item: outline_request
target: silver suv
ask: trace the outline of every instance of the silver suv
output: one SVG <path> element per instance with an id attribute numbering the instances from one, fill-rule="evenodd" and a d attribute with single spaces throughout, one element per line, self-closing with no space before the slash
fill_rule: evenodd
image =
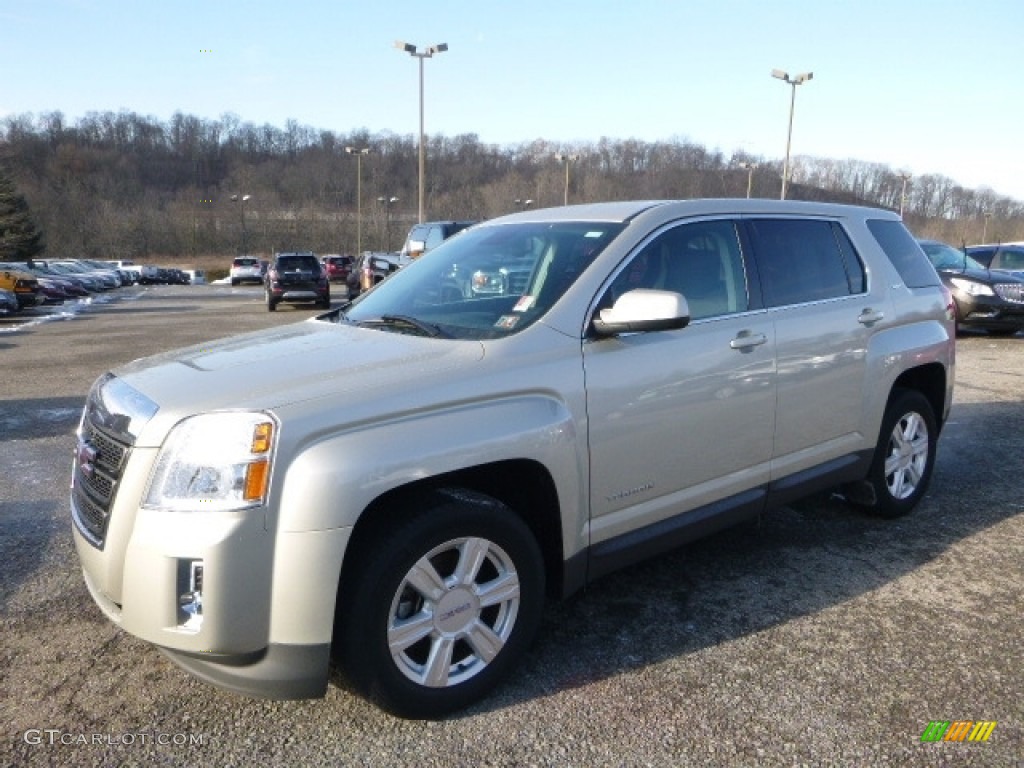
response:
<path id="1" fill-rule="evenodd" d="M 538 627 L 545 595 L 565 596 L 608 572 L 814 492 L 835 488 L 882 517 L 906 514 L 924 497 L 933 470 L 937 440 L 950 408 L 955 371 L 952 300 L 916 242 L 893 213 L 866 208 L 759 200 L 708 200 L 680 202 L 625 202 L 529 211 L 483 223 L 445 242 L 352 303 L 308 321 L 130 364 L 99 379 L 89 394 L 79 433 L 70 498 L 75 540 L 90 593 L 109 618 L 208 682 L 250 695 L 287 698 L 323 696 L 332 654 L 357 689 L 400 716 L 437 717 L 484 697 L 524 652 Z"/>

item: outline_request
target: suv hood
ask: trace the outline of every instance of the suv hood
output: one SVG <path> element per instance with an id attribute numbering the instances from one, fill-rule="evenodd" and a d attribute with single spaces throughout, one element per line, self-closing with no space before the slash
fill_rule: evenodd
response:
<path id="1" fill-rule="evenodd" d="M 160 445 L 167 430 L 185 416 L 216 410 L 270 410 L 307 400 L 330 396 L 343 404 L 384 396 L 391 390 L 407 390 L 422 386 L 440 374 L 450 381 L 453 371 L 470 366 L 483 358 L 484 346 L 478 341 L 442 340 L 314 320 L 262 331 L 137 360 L 112 372 L 155 403 L 160 409 L 140 435 L 137 445 Z"/>

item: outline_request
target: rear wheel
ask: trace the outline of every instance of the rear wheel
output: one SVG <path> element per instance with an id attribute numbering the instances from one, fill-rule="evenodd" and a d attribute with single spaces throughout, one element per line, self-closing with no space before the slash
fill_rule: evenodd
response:
<path id="1" fill-rule="evenodd" d="M 883 420 L 878 443 L 867 479 L 868 484 L 872 486 L 875 504 L 870 508 L 872 513 L 882 517 L 895 518 L 909 513 L 922 498 L 928 487 L 934 467 L 938 430 L 936 420 L 930 403 L 921 393 L 911 390 L 897 390 L 891 395 Z"/>
<path id="2" fill-rule="evenodd" d="M 465 707 L 486 695 L 522 655 L 535 634 L 542 611 L 544 591 L 543 560 L 530 528 L 509 508 L 492 498 L 460 489 L 432 492 L 388 516 L 386 524 L 361 541 L 342 579 L 336 636 L 339 663 L 358 690 L 395 715 L 416 718 L 435 718 Z"/>

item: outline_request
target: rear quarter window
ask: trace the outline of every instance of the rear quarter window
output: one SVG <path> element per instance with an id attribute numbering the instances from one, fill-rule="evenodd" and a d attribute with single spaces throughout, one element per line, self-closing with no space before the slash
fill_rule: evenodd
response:
<path id="1" fill-rule="evenodd" d="M 922 249 L 901 222 L 892 220 L 870 219 L 866 222 L 868 228 L 897 271 L 907 287 L 916 288 L 940 285 L 940 280 L 936 271 Z"/>

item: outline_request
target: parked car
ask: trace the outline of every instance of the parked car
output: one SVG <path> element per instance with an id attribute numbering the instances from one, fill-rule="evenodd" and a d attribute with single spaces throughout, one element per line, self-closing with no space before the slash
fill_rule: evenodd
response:
<path id="1" fill-rule="evenodd" d="M 965 252 L 943 242 L 925 239 L 918 242 L 939 274 L 943 282 L 952 294 L 956 311 L 956 323 L 959 328 L 974 328 L 984 330 L 993 335 L 1013 335 L 1024 328 L 1024 280 L 1007 273 L 990 270 Z"/>
<path id="2" fill-rule="evenodd" d="M 265 279 L 266 304 L 269 311 L 275 311 L 279 303 L 314 303 L 317 307 L 326 308 L 330 307 L 330 284 L 327 278 L 325 269 L 313 252 L 288 252 L 277 254 L 268 269 Z"/>
<path id="3" fill-rule="evenodd" d="M 400 252 L 402 256 L 406 261 L 418 258 L 450 237 L 479 222 L 475 220 L 450 221 L 436 221 L 420 223 L 413 226 L 409 232 Z"/>
<path id="4" fill-rule="evenodd" d="M 352 268 L 346 281 L 349 293 L 349 298 L 352 299 L 369 290 L 397 271 L 403 266 L 408 263 L 408 259 L 403 260 L 400 253 L 386 252 L 368 252 L 363 253 L 356 261 Z"/>
<path id="5" fill-rule="evenodd" d="M 74 459 L 70 508 L 75 546 L 91 596 L 109 618 L 208 682 L 255 697 L 306 698 L 325 695 L 333 655 L 354 690 L 405 717 L 440 717 L 485 697 L 527 652 L 549 596 L 568 596 L 604 574 L 810 494 L 834 489 L 883 518 L 906 515 L 925 497 L 953 397 L 955 336 L 950 295 L 896 213 L 875 209 L 790 201 L 718 200 L 620 202 L 527 211 L 480 224 L 421 257 L 354 301 L 317 318 L 133 362 L 98 378 L 85 403 Z M 466 297 L 443 290 L 455 264 L 469 273 L 533 261 L 526 282 L 485 296 Z M 105 680 L 124 671 L 96 668 Z"/>
<path id="6" fill-rule="evenodd" d="M 230 269 L 230 281 L 232 286 L 236 286 L 242 283 L 248 282 L 255 283 L 262 283 L 264 278 L 264 273 L 259 259 L 251 256 L 240 256 L 233 259 L 232 265 Z"/>
<path id="7" fill-rule="evenodd" d="M 52 260 L 48 262 L 49 266 L 60 273 L 88 278 L 91 291 L 104 291 L 111 290 L 120 286 L 120 278 L 113 272 L 106 270 L 99 270 L 84 265 L 75 260 Z"/>
<path id="8" fill-rule="evenodd" d="M 0 288 L 0 315 L 16 314 L 20 309 L 20 306 L 17 297 L 14 292 L 5 288 Z"/>
<path id="9" fill-rule="evenodd" d="M 8 263 L 0 263 L 0 287 L 15 294 L 20 309 L 30 308 L 43 303 L 44 299 L 37 279 L 33 274 Z"/>
<path id="10" fill-rule="evenodd" d="M 347 282 L 354 261 L 353 257 L 344 255 L 329 255 L 324 257 L 323 262 L 325 266 L 328 279 L 332 282 Z"/>
<path id="11" fill-rule="evenodd" d="M 968 246 L 966 250 L 967 254 L 989 269 L 1008 272 L 1024 279 L 1024 245 L 1018 244 L 1002 244 L 1000 245 L 984 245 Z"/>
<path id="12" fill-rule="evenodd" d="M 61 275 L 49 269 L 45 261 L 35 259 L 24 262 L 11 262 L 7 263 L 15 268 L 31 274 L 39 281 L 41 287 L 47 284 L 56 288 L 65 295 L 65 299 L 70 298 L 77 298 L 88 296 L 89 292 L 84 286 L 83 282 L 76 278 L 68 275 Z M 55 297 L 51 289 L 51 298 Z"/>

